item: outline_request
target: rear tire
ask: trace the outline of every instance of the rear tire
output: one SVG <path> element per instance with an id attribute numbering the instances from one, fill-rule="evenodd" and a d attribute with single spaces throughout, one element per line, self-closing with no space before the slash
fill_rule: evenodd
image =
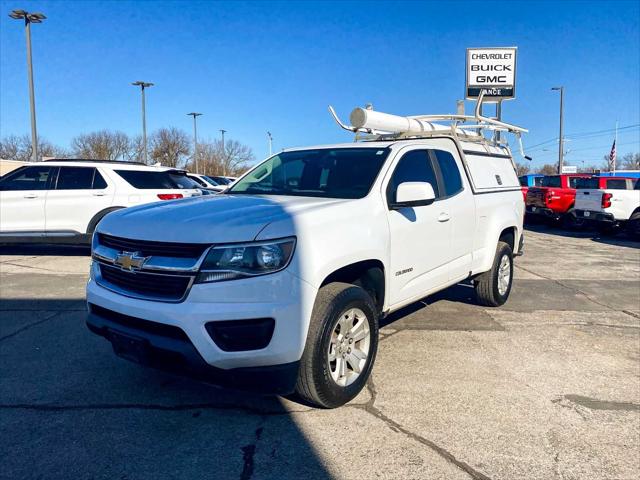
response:
<path id="1" fill-rule="evenodd" d="M 596 227 L 596 228 L 598 232 L 601 236 L 613 236 L 617 235 L 620 231 L 620 227 L 618 225 L 610 224 L 606 223 L 608 224 L 601 224 Z"/>
<path id="2" fill-rule="evenodd" d="M 563 229 L 568 230 L 579 230 L 584 228 L 585 222 L 583 218 L 578 218 L 572 210 L 562 216 L 561 223 Z"/>
<path id="3" fill-rule="evenodd" d="M 301 360 L 295 392 L 300 399 L 315 406 L 326 408 L 334 408 L 345 404 L 357 396 L 366 384 L 375 360 L 378 342 L 378 316 L 376 307 L 370 295 L 360 287 L 350 284 L 334 282 L 323 287 L 319 290 L 313 309 L 305 348 Z"/>
<path id="4" fill-rule="evenodd" d="M 631 216 L 627 222 L 626 227 L 627 233 L 631 238 L 635 240 L 640 241 L 640 211 L 635 211 Z"/>
<path id="5" fill-rule="evenodd" d="M 475 288 L 478 301 L 481 305 L 495 307 L 503 305 L 507 300 L 511 290 L 513 279 L 513 253 L 511 247 L 503 241 L 499 241 L 497 247 L 493 264 L 490 270 L 476 277 L 475 282 Z"/>

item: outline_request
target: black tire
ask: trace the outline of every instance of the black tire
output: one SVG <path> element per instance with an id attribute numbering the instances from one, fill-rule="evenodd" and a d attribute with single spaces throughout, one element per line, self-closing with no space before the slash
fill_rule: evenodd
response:
<path id="1" fill-rule="evenodd" d="M 505 242 L 499 241 L 497 247 L 493 264 L 491 270 L 479 275 L 474 281 L 478 303 L 484 306 L 488 306 L 495 307 L 503 305 L 508 299 L 512 287 L 513 279 L 513 253 L 511 247 Z M 500 292 L 498 283 L 499 279 L 499 271 L 502 260 L 506 256 L 509 262 L 510 274 L 507 288 L 502 295 Z"/>
<path id="2" fill-rule="evenodd" d="M 640 211 L 635 211 L 631 216 L 627 222 L 626 227 L 627 233 L 631 238 L 635 240 L 640 241 Z"/>
<path id="3" fill-rule="evenodd" d="M 378 314 L 373 300 L 365 290 L 355 285 L 335 282 L 322 287 L 319 291 L 313 309 L 305 349 L 302 356 L 295 391 L 296 395 L 304 401 L 317 407 L 334 408 L 343 405 L 353 399 L 365 386 L 374 363 L 378 344 Z M 360 373 L 350 385 L 344 386 L 338 385 L 331 376 L 329 360 L 329 350 L 332 333 L 342 314 L 353 308 L 361 310 L 367 318 L 369 325 L 369 350 L 366 362 Z"/>
<path id="4" fill-rule="evenodd" d="M 572 210 L 562 216 L 561 221 L 562 228 L 566 230 L 576 230 L 583 229 L 585 225 L 585 222 L 583 218 L 578 218 Z"/>
<path id="5" fill-rule="evenodd" d="M 602 236 L 613 236 L 617 235 L 620 231 L 620 227 L 616 224 L 604 223 L 599 223 L 596 228 L 597 232 Z"/>

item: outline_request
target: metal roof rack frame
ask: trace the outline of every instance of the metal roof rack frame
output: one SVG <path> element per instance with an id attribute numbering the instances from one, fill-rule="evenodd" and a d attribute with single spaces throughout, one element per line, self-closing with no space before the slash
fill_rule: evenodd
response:
<path id="1" fill-rule="evenodd" d="M 340 120 L 332 106 L 328 107 L 331 115 L 340 127 L 355 134 L 355 141 L 389 141 L 405 139 L 426 138 L 445 134 L 453 136 L 457 140 L 481 143 L 489 146 L 508 147 L 507 143 L 502 141 L 497 132 L 506 132 L 514 135 L 519 143 L 519 151 L 523 158 L 531 161 L 531 157 L 525 154 L 522 142 L 522 133 L 528 133 L 527 129 L 482 115 L 482 105 L 484 98 L 484 92 L 481 92 L 477 100 L 473 115 L 448 114 L 438 115 L 421 115 L 402 117 L 409 121 L 414 120 L 421 131 L 409 131 L 391 132 L 369 128 L 358 127 L 347 125 Z M 485 130 L 494 133 L 492 140 L 484 136 Z M 438 121 L 450 122 L 449 126 L 433 123 Z M 366 111 L 373 111 L 371 107 L 367 106 Z"/>

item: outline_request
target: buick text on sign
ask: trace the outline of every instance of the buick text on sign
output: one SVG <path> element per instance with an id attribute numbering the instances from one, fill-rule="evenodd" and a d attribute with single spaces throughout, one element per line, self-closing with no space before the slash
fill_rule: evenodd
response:
<path id="1" fill-rule="evenodd" d="M 515 97 L 516 60 L 517 52 L 517 47 L 504 47 L 502 48 L 467 48 L 466 75 L 466 98 L 470 99 L 477 98 L 484 90 L 486 100 L 510 99 Z"/>

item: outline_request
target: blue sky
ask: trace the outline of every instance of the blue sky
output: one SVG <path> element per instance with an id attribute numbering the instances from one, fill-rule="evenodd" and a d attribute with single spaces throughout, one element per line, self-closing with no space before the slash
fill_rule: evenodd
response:
<path id="1" fill-rule="evenodd" d="M 640 151 L 640 1 L 577 2 L 325 2 L 69 1 L 0 0 L 0 135 L 29 133 L 29 119 L 24 28 L 6 15 L 14 8 L 44 12 L 48 18 L 42 25 L 33 25 L 33 55 L 39 134 L 64 147 L 78 133 L 101 129 L 140 133 L 140 92 L 129 83 L 139 79 L 157 84 L 147 92 L 147 130 L 173 125 L 191 133 L 192 123 L 186 112 L 200 111 L 199 137 L 218 138 L 220 127 L 228 130 L 227 136 L 250 145 L 259 160 L 268 153 L 266 130 L 273 132 L 275 148 L 352 140 L 350 135 L 336 127 L 325 109 L 330 102 L 345 119 L 353 107 L 371 102 L 377 110 L 399 114 L 452 113 L 464 90 L 466 47 L 518 45 L 517 99 L 504 104 L 504 119 L 531 129 L 527 145 L 545 144 L 531 149 L 535 165 L 557 160 L 558 94 L 549 90 L 553 85 L 565 85 L 565 131 L 567 135 L 598 132 L 569 141 L 567 163 L 598 163 L 609 152 L 614 133 L 600 131 L 614 128 L 617 119 L 620 126 L 637 125 L 619 132 L 618 154 Z"/>

